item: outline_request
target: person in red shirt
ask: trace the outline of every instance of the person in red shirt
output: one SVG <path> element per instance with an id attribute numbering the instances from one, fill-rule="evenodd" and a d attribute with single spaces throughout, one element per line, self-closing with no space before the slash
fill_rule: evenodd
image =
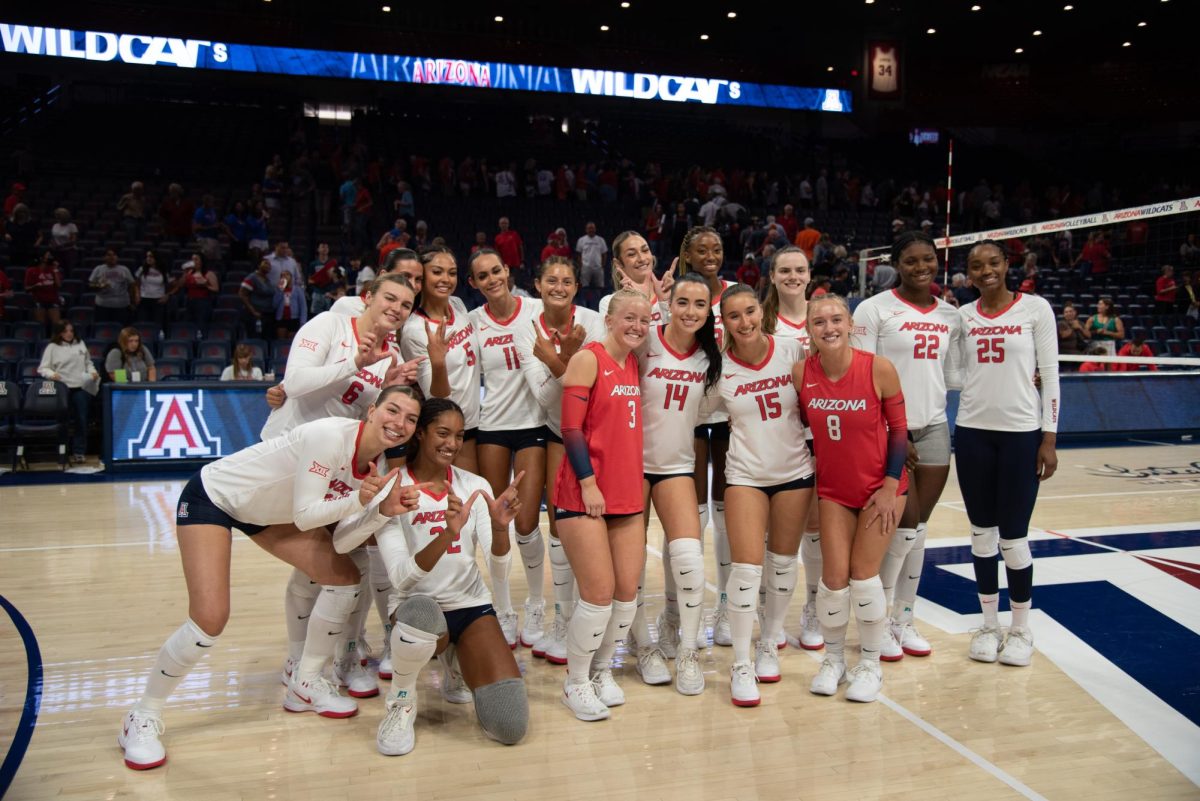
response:
<path id="1" fill-rule="evenodd" d="M 1146 334 L 1144 330 L 1140 329 L 1134 331 L 1132 340 L 1121 347 L 1116 356 L 1147 357 L 1152 357 L 1156 355 L 1150 346 L 1145 342 Z M 1159 367 L 1155 364 L 1144 365 L 1129 363 L 1114 363 L 1109 365 L 1109 372 L 1136 372 L 1144 369 L 1157 372 Z"/>
<path id="2" fill-rule="evenodd" d="M 609 333 L 603 341 L 588 343 L 570 358 L 563 378 L 562 437 L 567 457 L 560 465 L 553 494 L 558 534 L 575 576 L 580 595 L 567 630 L 568 675 L 563 691 L 563 701 L 581 721 L 608 719 L 610 707 L 625 703 L 624 694 L 613 678 L 610 664 L 618 640 L 623 640 L 635 614 L 639 579 L 645 564 L 645 536 L 643 487 L 643 440 L 638 365 L 634 350 L 644 342 L 649 332 L 651 316 L 650 302 L 637 291 L 620 289 L 613 294 L 605 321 Z"/>
<path id="3" fill-rule="evenodd" d="M 849 673 L 848 700 L 875 701 L 883 683 L 878 659 L 887 618 L 887 604 L 878 570 L 906 504 L 907 421 L 899 376 L 893 364 L 882 356 L 853 348 L 850 343 L 853 321 L 847 302 L 836 295 L 810 300 L 806 325 L 816 354 L 795 364 L 792 381 L 799 392 L 802 420 L 812 430 L 820 513 L 823 574 L 818 590 L 817 604 L 827 654 L 810 688 L 814 694 L 833 695 L 847 675 L 843 654 L 846 629 L 853 608 L 861 641 L 861 660 Z"/>
<path id="4" fill-rule="evenodd" d="M 1079 367 L 1078 372 L 1082 373 L 1099 372 L 1103 372 L 1108 371 L 1105 363 L 1095 362 L 1082 362 Z M 1104 356 L 1108 355 L 1104 348 L 1099 346 L 1094 346 L 1088 350 L 1087 355 L 1096 356 Z M 1125 367 L 1122 365 L 1107 365 L 1107 367 Z"/>
<path id="5" fill-rule="evenodd" d="M 5 305 L 5 300 L 12 297 L 14 294 L 11 283 L 5 273 L 0 272 L 0 321 L 4 320 L 6 316 Z"/>
<path id="6" fill-rule="evenodd" d="M 547 243 L 542 250 L 539 258 L 542 263 L 546 262 L 549 258 L 556 256 L 568 259 L 571 257 L 571 250 L 566 240 L 566 231 L 562 228 L 557 228 L 548 236 Z"/>
<path id="7" fill-rule="evenodd" d="M 1088 239 L 1074 263 L 1080 267 L 1080 278 L 1086 283 L 1090 275 L 1106 275 L 1109 271 L 1111 252 L 1103 232 L 1094 232 L 1088 235 Z"/>
<path id="8" fill-rule="evenodd" d="M 510 270 L 517 285 L 524 286 L 526 282 L 524 266 L 525 256 L 522 237 L 515 230 L 511 230 L 509 218 L 501 217 L 498 222 L 499 230 L 494 239 L 494 247 L 500 255 L 503 262 Z"/>
<path id="9" fill-rule="evenodd" d="M 49 323 L 51 328 L 61 320 L 61 302 L 60 291 L 62 276 L 57 261 L 51 252 L 47 251 L 40 262 L 28 268 L 25 274 L 25 291 L 31 294 L 34 304 L 34 316 L 36 321 L 43 324 Z"/>
<path id="10" fill-rule="evenodd" d="M 1170 265 L 1164 265 L 1160 277 L 1156 280 L 1155 313 L 1162 315 L 1174 313 L 1176 304 L 1178 286 L 1174 274 L 1174 267 Z"/>
<path id="11" fill-rule="evenodd" d="M 821 236 L 821 232 L 814 227 L 814 219 L 809 217 L 804 220 L 803 228 L 794 237 L 793 242 L 796 246 L 801 248 L 811 263 L 814 258 L 814 249 Z"/>
<path id="12" fill-rule="evenodd" d="M 161 203 L 158 213 L 163 222 L 163 231 L 165 237 L 175 240 L 182 246 L 192 239 L 192 222 L 195 211 L 193 202 L 184 196 L 183 187 L 177 183 L 171 183 L 168 188 L 168 195 Z"/>
<path id="13" fill-rule="evenodd" d="M 795 215 L 793 204 L 786 204 L 783 208 L 782 214 L 776 220 L 783 228 L 788 242 L 793 242 L 799 230 L 798 220 Z"/>

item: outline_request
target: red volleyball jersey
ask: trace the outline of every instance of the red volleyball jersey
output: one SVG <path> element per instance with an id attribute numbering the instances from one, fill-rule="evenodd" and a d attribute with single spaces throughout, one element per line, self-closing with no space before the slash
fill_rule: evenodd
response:
<path id="1" fill-rule="evenodd" d="M 798 387 L 802 418 L 812 432 L 816 459 L 816 484 L 818 497 L 860 510 L 884 482 L 887 456 L 887 429 L 882 404 L 876 393 L 873 380 L 874 354 L 853 348 L 850 370 L 840 379 L 834 382 L 824 373 L 818 353 L 804 360 L 803 386 Z M 907 471 L 902 471 L 897 490 L 898 496 L 907 490 Z"/>
<path id="2" fill-rule="evenodd" d="M 582 347 L 594 354 L 598 363 L 596 382 L 592 388 L 585 417 L 583 430 L 597 484 L 605 499 L 606 514 L 633 514 L 643 512 L 642 482 L 643 478 L 643 434 L 639 378 L 637 360 L 632 352 L 628 354 L 623 365 L 617 363 L 608 353 L 601 342 L 591 342 Z M 565 510 L 585 512 L 579 483 L 569 459 L 564 458 L 560 464 L 553 501 L 554 505 Z M 564 393 L 563 404 L 579 402 L 568 395 L 572 393 L 568 388 Z"/>

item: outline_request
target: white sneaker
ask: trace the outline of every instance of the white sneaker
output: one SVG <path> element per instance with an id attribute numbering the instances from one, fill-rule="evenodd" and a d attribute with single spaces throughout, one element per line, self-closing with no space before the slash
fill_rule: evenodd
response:
<path id="1" fill-rule="evenodd" d="M 662 685 L 671 683 L 671 676 L 663 653 L 659 647 L 650 647 L 644 646 L 638 648 L 637 661 L 635 668 L 645 684 L 650 685 Z"/>
<path id="2" fill-rule="evenodd" d="M 124 751 L 124 762 L 127 767 L 136 770 L 146 770 L 160 766 L 166 762 L 166 751 L 159 738 L 164 733 L 164 724 L 160 717 L 136 709 L 128 712 L 123 721 L 122 729 L 117 738 L 118 744 Z"/>
<path id="3" fill-rule="evenodd" d="M 289 657 L 285 660 L 285 664 L 281 670 L 280 677 L 281 683 L 285 686 L 290 685 L 291 678 L 297 665 L 299 660 Z"/>
<path id="4" fill-rule="evenodd" d="M 516 649 L 519 639 L 519 623 L 517 614 L 513 612 L 507 613 L 497 613 L 497 617 L 501 626 L 506 641 L 511 649 Z"/>
<path id="5" fill-rule="evenodd" d="M 880 660 L 887 662 L 897 662 L 902 660 L 904 656 L 904 652 L 901 647 L 894 634 L 893 629 L 890 625 L 885 627 L 881 638 L 880 649 Z"/>
<path id="6" fill-rule="evenodd" d="M 810 686 L 810 692 L 817 695 L 832 696 L 836 694 L 838 686 L 846 681 L 846 668 L 844 662 L 827 656 L 822 662 L 819 669 Z"/>
<path id="7" fill-rule="evenodd" d="M 377 674 L 380 679 L 389 680 L 392 678 L 392 671 L 391 648 L 390 635 L 392 630 L 392 626 L 385 626 L 385 631 L 383 647 L 379 662 L 377 668 Z"/>
<path id="8" fill-rule="evenodd" d="M 1030 666 L 1033 653 L 1033 636 L 1031 630 L 1027 627 L 1014 627 L 1009 629 L 999 652 L 999 661 L 1003 664 L 1014 666 Z"/>
<path id="9" fill-rule="evenodd" d="M 891 626 L 893 635 L 898 641 L 904 653 L 911 656 L 922 657 L 931 655 L 931 645 L 919 632 L 911 620 L 901 623 L 895 623 Z"/>
<path id="10" fill-rule="evenodd" d="M 702 694 L 705 688 L 705 679 L 699 659 L 699 653 L 696 649 L 680 648 L 677 654 L 675 662 L 676 667 L 675 688 L 681 694 L 690 696 Z"/>
<path id="11" fill-rule="evenodd" d="M 468 688 L 458 668 L 452 651 L 448 648 L 436 657 L 442 668 L 441 677 L 441 693 L 444 700 L 453 704 L 465 704 L 472 703 L 474 699 L 472 691 Z"/>
<path id="12" fill-rule="evenodd" d="M 845 695 L 847 700 L 858 702 L 872 702 L 876 700 L 882 687 L 882 671 L 878 663 L 871 661 L 861 661 L 849 671 L 850 684 Z"/>
<path id="13" fill-rule="evenodd" d="M 658 635 L 658 648 L 664 657 L 670 659 L 676 658 L 680 640 L 678 616 L 669 615 L 665 609 L 658 617 L 656 622 Z"/>
<path id="14" fill-rule="evenodd" d="M 379 726 L 377 734 L 377 748 L 382 755 L 397 756 L 410 753 L 415 748 L 415 731 L 414 726 L 417 716 L 416 705 L 414 701 L 406 704 L 389 701 L 388 711 Z"/>
<path id="15" fill-rule="evenodd" d="M 723 600 L 716 608 L 714 612 L 713 627 L 713 644 L 720 646 L 732 646 L 732 638 L 726 605 Z"/>
<path id="16" fill-rule="evenodd" d="M 354 716 L 358 710 L 356 702 L 351 698 L 341 696 L 334 685 L 323 676 L 318 676 L 310 681 L 304 682 L 298 680 L 298 674 L 293 674 L 283 706 L 289 712 L 302 712 L 313 711 L 322 717 L 343 718 Z"/>
<path id="17" fill-rule="evenodd" d="M 623 691 L 616 682 L 610 668 L 604 668 L 593 672 L 591 677 L 597 696 L 601 703 L 610 708 L 623 705 L 626 699 Z"/>
<path id="18" fill-rule="evenodd" d="M 825 647 L 819 619 L 817 615 L 815 602 L 807 602 L 804 608 L 802 619 L 802 628 L 799 638 L 800 646 L 806 650 L 819 650 Z"/>
<path id="19" fill-rule="evenodd" d="M 754 672 L 759 682 L 772 683 L 780 681 L 781 677 L 780 663 L 778 656 L 778 649 L 776 644 L 761 639 L 756 642 L 754 665 Z"/>
<path id="20" fill-rule="evenodd" d="M 374 652 L 373 648 L 367 640 L 365 632 L 361 632 L 358 638 L 355 642 L 356 650 L 361 666 L 366 667 L 374 657 Z"/>
<path id="21" fill-rule="evenodd" d="M 753 668 L 750 663 L 735 663 L 731 669 L 731 700 L 734 705 L 740 707 L 751 707 L 759 705 L 761 700 L 757 685 L 758 681 Z"/>
<path id="22" fill-rule="evenodd" d="M 969 657 L 976 661 L 992 663 L 997 661 L 998 653 L 1001 643 L 1001 631 L 996 627 L 985 626 L 973 630 L 969 650 Z"/>
<path id="23" fill-rule="evenodd" d="M 549 639 L 549 643 L 541 643 L 545 646 L 544 655 L 547 662 L 554 665 L 567 665 L 567 659 L 566 644 L 567 628 L 569 621 L 560 616 L 556 616 Z"/>
<path id="24" fill-rule="evenodd" d="M 704 651 L 709 647 L 709 643 L 705 616 L 702 612 L 700 616 L 696 638 L 697 650 Z"/>
<path id="25" fill-rule="evenodd" d="M 563 686 L 562 701 L 580 721 L 595 721 L 607 719 L 611 714 L 609 708 L 597 697 L 595 685 L 591 681 L 579 683 L 572 683 L 569 676 Z"/>
<path id="26" fill-rule="evenodd" d="M 544 601 L 535 601 L 525 600 L 525 621 L 520 634 L 520 642 L 524 647 L 535 648 L 545 636 L 544 628 Z"/>
<path id="27" fill-rule="evenodd" d="M 334 677 L 340 686 L 346 687 L 349 695 L 355 698 L 365 698 L 377 696 L 379 691 L 377 678 L 363 667 L 356 651 L 334 662 Z"/>

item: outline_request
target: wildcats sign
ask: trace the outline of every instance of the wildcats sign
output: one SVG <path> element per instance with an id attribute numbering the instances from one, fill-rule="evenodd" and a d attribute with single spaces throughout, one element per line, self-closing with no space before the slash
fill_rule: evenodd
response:
<path id="1" fill-rule="evenodd" d="M 177 458 L 211 458 L 221 455 L 220 440 L 209 433 L 203 415 L 203 389 L 189 392 L 151 394 L 147 392 L 145 400 L 147 415 L 145 426 L 136 438 L 131 438 L 126 442 L 130 459 Z"/>
<path id="2" fill-rule="evenodd" d="M 531 91 L 627 98 L 634 100 L 747 106 L 846 113 L 851 111 L 851 94 L 846 90 L 749 83 L 716 78 L 476 61 L 458 58 L 331 51 L 226 43 L 183 38 L 89 31 L 0 23 L 0 52 L 143 65 L 362 80 L 476 89 Z"/>

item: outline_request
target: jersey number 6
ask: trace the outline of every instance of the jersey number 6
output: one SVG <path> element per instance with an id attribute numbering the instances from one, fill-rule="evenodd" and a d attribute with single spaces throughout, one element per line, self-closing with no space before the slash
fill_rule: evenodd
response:
<path id="1" fill-rule="evenodd" d="M 344 393 L 341 398 L 342 402 L 348 405 L 353 404 L 358 398 L 360 394 L 364 389 L 364 385 L 358 381 L 354 381 Z"/>

